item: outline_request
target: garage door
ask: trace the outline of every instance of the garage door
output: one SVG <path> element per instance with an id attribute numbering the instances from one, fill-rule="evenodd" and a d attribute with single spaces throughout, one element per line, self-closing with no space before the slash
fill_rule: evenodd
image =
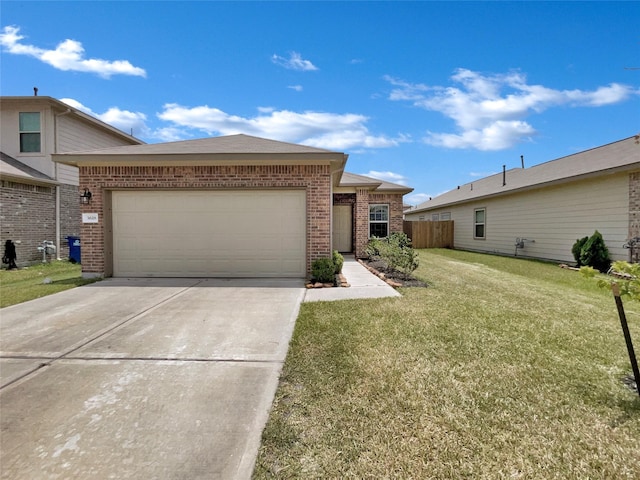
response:
<path id="1" fill-rule="evenodd" d="M 114 191 L 112 195 L 113 253 L 114 276 L 191 277 L 302 277 L 306 271 L 306 192 L 299 190 L 241 190 L 237 191 Z"/>

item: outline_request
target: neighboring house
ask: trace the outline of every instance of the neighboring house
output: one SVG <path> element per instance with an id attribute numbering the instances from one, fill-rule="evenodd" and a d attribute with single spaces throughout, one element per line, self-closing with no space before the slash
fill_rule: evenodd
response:
<path id="1" fill-rule="evenodd" d="M 575 261 L 570 250 L 578 238 L 592 235 L 596 229 L 602 234 L 613 260 L 629 260 L 629 250 L 622 248 L 628 238 L 640 236 L 640 145 L 636 136 L 528 168 L 516 168 L 463 185 L 421 204 L 416 208 L 405 211 L 405 219 L 411 221 L 454 220 L 454 248 L 467 250 L 569 262 Z M 516 248 L 518 238 L 520 245 Z"/>
<path id="2" fill-rule="evenodd" d="M 36 249 L 44 241 L 51 241 L 58 247 L 57 256 L 65 259 L 68 255 L 68 244 L 66 236 L 80 236 L 79 180 L 78 169 L 72 166 L 54 163 L 51 158 L 53 153 L 144 143 L 105 123 L 50 97 L 31 96 L 27 97 L 0 97 L 0 243 L 3 247 L 6 240 L 13 240 L 16 244 L 18 266 L 23 266 L 42 260 L 42 254 Z"/>
<path id="3" fill-rule="evenodd" d="M 235 135 L 167 143 L 131 146 L 54 155 L 56 163 L 79 167 L 81 189 L 87 188 L 92 194 L 91 204 L 82 206 L 83 276 L 234 277 L 302 277 L 308 274 L 314 259 L 330 256 L 333 248 L 362 255 L 370 234 L 381 235 L 402 230 L 402 197 L 410 188 L 343 172 L 348 155 L 343 153 L 249 136 Z"/>

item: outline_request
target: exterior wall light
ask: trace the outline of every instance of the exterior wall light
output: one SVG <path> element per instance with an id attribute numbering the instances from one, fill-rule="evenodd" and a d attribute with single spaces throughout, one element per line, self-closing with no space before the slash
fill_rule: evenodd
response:
<path id="1" fill-rule="evenodd" d="M 80 195 L 80 203 L 83 204 L 90 204 L 92 196 L 92 193 L 87 189 L 89 188 L 84 188 L 84 193 Z"/>

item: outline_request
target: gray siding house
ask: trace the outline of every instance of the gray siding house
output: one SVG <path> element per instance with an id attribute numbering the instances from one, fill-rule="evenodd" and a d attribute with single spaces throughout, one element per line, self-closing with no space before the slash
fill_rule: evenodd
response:
<path id="1" fill-rule="evenodd" d="M 630 251 L 622 247 L 629 238 L 640 236 L 640 141 L 638 135 L 528 168 L 515 168 L 463 185 L 410 209 L 405 211 L 405 220 L 414 221 L 454 220 L 454 248 L 466 250 L 567 262 L 574 262 L 570 248 L 578 238 L 591 235 L 596 229 L 602 234 L 613 260 L 630 260 Z"/>
<path id="2" fill-rule="evenodd" d="M 44 96 L 4 97 L 0 98 L 0 240 L 2 247 L 7 239 L 16 243 L 18 265 L 23 266 L 42 260 L 42 255 L 36 248 L 45 240 L 53 242 L 57 247 L 57 257 L 65 259 L 68 255 L 67 236 L 80 236 L 79 174 L 77 167 L 52 162 L 52 154 L 71 151 L 143 144 L 143 142 L 54 98 Z"/>

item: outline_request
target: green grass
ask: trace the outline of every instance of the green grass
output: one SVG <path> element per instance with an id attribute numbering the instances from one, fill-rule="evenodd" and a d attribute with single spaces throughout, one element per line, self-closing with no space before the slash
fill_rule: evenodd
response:
<path id="1" fill-rule="evenodd" d="M 298 319 L 256 465 L 254 478 L 302 478 L 535 479 L 640 478 L 640 398 L 620 381 L 631 369 L 612 296 L 578 273 L 545 263 L 447 250 L 420 250 L 420 266 L 415 274 L 430 283 L 430 288 L 403 289 L 401 298 L 303 304 Z M 636 349 L 640 349 L 640 306 L 628 303 L 626 309 Z"/>
<path id="2" fill-rule="evenodd" d="M 83 279 L 81 275 L 81 266 L 67 261 L 55 261 L 50 263 L 33 265 L 16 270 L 0 270 L 0 308 L 16 304 L 94 282 L 94 279 Z M 43 283 L 46 278 L 51 279 L 51 283 Z"/>

